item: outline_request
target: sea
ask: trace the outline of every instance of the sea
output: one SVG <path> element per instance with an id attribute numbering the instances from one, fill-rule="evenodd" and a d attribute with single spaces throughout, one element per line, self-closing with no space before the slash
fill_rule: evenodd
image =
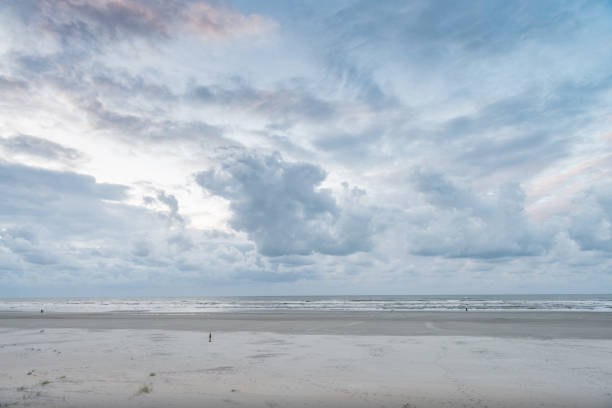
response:
<path id="1" fill-rule="evenodd" d="M 186 314 L 207 312 L 281 312 L 304 311 L 390 312 L 423 311 L 465 311 L 466 306 L 471 311 L 485 312 L 490 311 L 517 311 L 612 312 L 612 294 L 584 295 L 571 294 L 557 295 L 455 295 L 349 296 L 255 296 L 221 297 L 117 298 L 26 298 L 14 299 L 0 298 L 0 312 L 15 311 L 38 311 L 42 309 L 49 312 L 72 312 L 85 313 L 108 312 L 149 313 L 153 314 L 166 313 Z"/>

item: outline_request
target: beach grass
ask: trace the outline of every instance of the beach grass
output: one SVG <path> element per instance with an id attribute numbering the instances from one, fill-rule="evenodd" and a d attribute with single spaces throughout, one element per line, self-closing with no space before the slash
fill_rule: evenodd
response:
<path id="1" fill-rule="evenodd" d="M 143 385 L 138 391 L 138 394 L 148 394 L 152 392 L 152 387 L 151 387 L 147 385 Z"/>

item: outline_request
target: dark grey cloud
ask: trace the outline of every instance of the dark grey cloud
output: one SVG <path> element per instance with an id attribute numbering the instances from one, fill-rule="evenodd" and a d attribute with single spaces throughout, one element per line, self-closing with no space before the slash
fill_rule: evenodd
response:
<path id="1" fill-rule="evenodd" d="M 3 272 L 0 276 L 0 291 L 6 295 L 5 288 L 16 286 L 22 290 L 32 287 L 52 287 L 60 279 L 64 287 L 92 288 L 120 287 L 134 285 L 164 288 L 186 285 L 190 287 L 215 284 L 234 284 L 238 281 L 247 282 L 292 282 L 302 279 L 313 279 L 313 271 L 304 269 L 309 262 L 286 259 L 282 263 L 271 264 L 257 254 L 251 243 L 231 233 L 214 230 L 200 230 L 188 228 L 179 216 L 179 201 L 172 195 L 160 190 L 154 199 L 168 207 L 168 212 L 149 211 L 145 208 L 126 204 L 128 190 L 126 186 L 98 183 L 93 177 L 70 172 L 60 172 L 0 162 L 0 241 L 0 262 Z"/>
<path id="2" fill-rule="evenodd" d="M 98 61 L 92 64 L 92 60 L 99 51 L 92 49 L 76 50 L 70 47 L 65 47 L 58 51 L 41 55 L 31 50 L 18 50 L 7 53 L 6 58 L 13 72 L 25 79 L 21 80 L 7 78 L 6 82 L 12 84 L 17 83 L 21 88 L 29 87 L 28 82 L 32 82 L 34 87 L 47 86 L 51 85 L 60 88 L 62 92 L 69 92 L 79 99 L 83 99 L 93 103 L 98 99 L 121 99 L 142 97 L 148 100 L 162 101 L 166 103 L 176 102 L 178 96 L 173 93 L 167 85 L 159 81 L 155 82 L 150 78 L 146 79 L 140 74 L 134 74 L 125 69 L 108 66 Z"/>
<path id="3" fill-rule="evenodd" d="M 27 55 L 16 55 L 14 56 L 21 73 L 31 73 L 39 76 L 53 72 L 59 68 L 59 64 L 63 61 L 60 60 L 65 57 L 65 54 L 55 54 L 42 56 L 29 54 Z"/>
<path id="4" fill-rule="evenodd" d="M 33 227 L 25 225 L 15 226 L 16 227 L 3 228 L 0 234 L 0 246 L 5 248 L 13 254 L 32 264 L 39 265 L 52 265 L 59 262 L 58 256 L 50 252 L 45 246 L 40 244 L 37 234 Z"/>
<path id="5" fill-rule="evenodd" d="M 102 95 L 106 94 L 115 97 L 128 97 L 139 96 L 172 103 L 176 101 L 178 97 L 164 84 L 152 83 L 146 80 L 141 76 L 131 74 L 127 72 L 114 70 L 104 67 L 106 69 L 100 69 L 100 71 L 91 75 L 91 86 L 95 87 L 96 91 Z"/>
<path id="6" fill-rule="evenodd" d="M 188 228 L 178 219 L 179 202 L 172 194 L 160 193 L 158 199 L 170 208 L 170 215 L 125 204 L 127 197 L 127 186 L 98 183 L 93 177 L 75 173 L 54 171 L 0 162 L 0 264 L 3 268 L 0 280 L 3 284 L 28 286 L 32 284 L 44 286 L 54 282 L 61 276 L 63 285 L 92 286 L 115 284 L 121 285 L 138 283 L 150 285 L 149 281 L 172 283 L 194 280 L 220 280 L 222 276 L 247 270 L 255 272 L 250 281 L 267 280 L 266 271 L 273 271 L 269 264 L 256 262 L 255 252 L 251 244 L 230 234 L 214 231 L 208 233 Z M 287 271 L 275 270 L 279 276 Z"/>
<path id="7" fill-rule="evenodd" d="M 27 135 L 19 135 L 7 138 L 0 138 L 0 147 L 11 153 L 18 153 L 41 157 L 47 159 L 63 161 L 74 161 L 82 158 L 84 156 L 78 150 L 38 137 Z"/>
<path id="8" fill-rule="evenodd" d="M 371 249 L 371 215 L 341 208 L 329 190 L 319 187 L 327 175 L 322 168 L 308 163 L 293 163 L 284 161 L 280 155 L 262 155 L 241 151 L 232 151 L 222 157 L 220 165 L 216 168 L 196 174 L 197 182 L 210 193 L 228 199 L 233 214 L 230 223 L 233 229 L 246 232 L 251 240 L 255 242 L 260 253 L 270 256 L 298 254 L 306 255 L 316 252 L 324 254 L 343 255 Z"/>
<path id="9" fill-rule="evenodd" d="M 236 81 L 235 87 L 224 87 L 217 85 L 203 85 L 195 86 L 189 93 L 192 99 L 204 104 L 227 106 L 231 108 L 244 110 L 264 115 L 276 122 L 299 119 L 318 120 L 330 120 L 335 112 L 334 105 L 315 96 L 305 89 L 295 86 L 271 90 L 267 89 L 255 89 L 243 81 Z"/>
<path id="10" fill-rule="evenodd" d="M 459 163 L 478 168 L 484 172 L 498 171 L 509 168 L 515 168 L 527 165 L 532 169 L 545 167 L 566 156 L 571 148 L 572 140 L 567 134 L 561 134 L 550 131 L 544 131 L 516 135 L 512 137 L 497 138 L 492 137 L 476 141 L 468 142 L 465 151 L 459 154 L 457 158 Z"/>
<path id="11" fill-rule="evenodd" d="M 127 187 L 121 185 L 98 183 L 93 177 L 69 172 L 60 172 L 0 162 L 0 191 L 3 192 L 0 199 L 0 219 L 2 244 L 8 251 L 5 256 L 9 258 L 14 257 L 42 267 L 48 265 L 67 266 L 75 252 L 73 240 L 78 240 L 82 244 L 93 241 L 98 243 L 115 234 L 118 227 L 125 225 L 126 218 L 119 223 L 115 211 L 123 206 L 118 203 L 126 198 Z M 17 261 L 17 270 L 22 268 Z"/>
<path id="12" fill-rule="evenodd" d="M 515 95 L 497 100 L 481 108 L 475 114 L 457 117 L 444 124 L 444 129 L 440 132 L 440 136 L 454 137 L 496 132 L 509 128 L 523 129 L 527 127 L 533 129 L 539 129 L 543 133 L 549 133 L 554 130 L 570 125 L 572 129 L 583 126 L 590 117 L 586 116 L 592 109 L 605 103 L 605 97 L 612 87 L 612 77 L 608 75 L 582 82 L 567 81 L 555 84 L 551 89 L 544 90 L 530 89 Z"/>
<path id="13" fill-rule="evenodd" d="M 81 101 L 81 106 L 87 113 L 94 126 L 100 129 L 118 130 L 117 136 L 132 142 L 138 141 L 147 142 L 165 142 L 188 141 L 205 144 L 209 146 L 233 144 L 223 137 L 224 131 L 220 128 L 201 121 L 193 122 L 157 119 L 155 114 L 147 112 L 131 113 L 118 112 L 109 108 L 98 99 Z"/>
<path id="14" fill-rule="evenodd" d="M 137 257 L 145 257 L 149 255 L 151 251 L 150 247 L 148 242 L 144 240 L 141 240 L 134 243 L 133 249 L 132 253 Z"/>
<path id="15" fill-rule="evenodd" d="M 42 196 L 47 192 L 61 195 L 80 196 L 89 196 L 105 200 L 120 201 L 126 198 L 127 188 L 126 186 L 115 184 L 97 183 L 94 177 L 71 172 L 66 172 L 54 171 L 32 167 L 16 164 L 11 164 L 4 162 L 0 162 L 0 182 L 7 191 L 12 191 L 29 190 L 39 192 Z M 13 205 L 17 208 L 17 204 L 12 204 L 4 198 L 3 202 Z"/>
<path id="16" fill-rule="evenodd" d="M 524 211 L 525 194 L 519 184 L 508 183 L 501 186 L 494 196 L 479 196 L 466 187 L 460 187 L 441 174 L 421 170 L 414 173 L 413 178 L 417 189 L 431 207 L 422 209 L 409 215 L 413 220 L 408 230 L 409 247 L 411 252 L 425 256 L 441 256 L 453 258 L 484 258 L 484 259 L 541 255 L 550 247 L 552 238 L 549 232 L 531 223 Z"/>
<path id="17" fill-rule="evenodd" d="M 137 132 L 146 132 L 151 125 L 151 124 L 147 119 L 140 116 L 128 113 L 120 113 L 107 108 L 99 99 L 95 99 L 87 101 L 83 101 L 83 107 L 93 121 L 95 126 L 101 128 L 113 128 L 120 129 L 131 135 L 135 134 Z"/>
<path id="18" fill-rule="evenodd" d="M 315 260 L 310 256 L 290 255 L 284 256 L 279 256 L 269 259 L 269 262 L 273 264 L 281 264 L 286 266 L 295 267 L 307 266 L 315 264 Z"/>
<path id="19" fill-rule="evenodd" d="M 608 253 L 612 253 L 612 184 L 608 183 L 604 183 L 593 187 L 573 203 L 575 208 L 570 217 L 570 222 L 569 231 L 570 237 L 576 241 L 582 250 L 589 251 L 603 251 Z"/>
<path id="20" fill-rule="evenodd" d="M 375 166 L 385 159 L 391 159 L 392 153 L 384 151 L 388 141 L 389 128 L 383 124 L 376 126 L 357 132 L 346 132 L 338 131 L 318 136 L 313 142 L 313 144 L 319 154 L 327 153 L 337 160 L 350 165 L 358 161 L 366 168 L 366 166 Z M 391 128 L 391 133 L 395 130 Z"/>
<path id="21" fill-rule="evenodd" d="M 128 188 L 122 185 L 98 183 L 93 177 L 70 172 L 61 172 L 8 163 L 0 162 L 0 189 L 3 193 L 0 202 L 0 210 L 3 222 L 20 225 L 35 224 L 62 235 L 71 234 L 86 234 L 94 228 L 103 227 L 109 218 L 113 218 L 111 202 L 120 202 L 126 198 Z M 111 223 L 107 228 L 113 228 Z M 88 216 L 95 213 L 95 217 Z"/>
<path id="22" fill-rule="evenodd" d="M 173 215 L 177 214 L 179 209 L 178 202 L 175 196 L 171 194 L 166 194 L 166 193 L 162 191 L 157 196 L 158 199 L 162 202 L 167 205 Z"/>
<path id="23" fill-rule="evenodd" d="M 239 281 L 261 282 L 268 283 L 290 283 L 305 280 L 313 280 L 320 279 L 320 276 L 310 271 L 305 272 L 303 271 L 277 272 L 275 271 L 250 270 L 237 273 L 232 276 L 232 279 Z"/>
<path id="24" fill-rule="evenodd" d="M 21 79 L 8 77 L 0 75 L 0 89 L 4 91 L 23 90 L 28 88 L 27 82 Z"/>
<path id="25" fill-rule="evenodd" d="M 402 148 L 407 152 L 416 147 L 421 149 L 427 144 L 457 169 L 463 167 L 475 172 L 475 176 L 489 175 L 509 169 L 530 174 L 547 167 L 570 155 L 574 146 L 584 141 L 579 134 L 584 128 L 599 123 L 600 116 L 594 113 L 604 111 L 607 105 L 607 96 L 612 89 L 612 79 L 606 75 L 582 82 L 568 81 L 557 83 L 547 90 L 529 89 L 514 95 L 496 100 L 468 115 L 462 115 L 434 125 L 432 129 L 413 129 L 405 132 L 406 145 Z"/>
<path id="26" fill-rule="evenodd" d="M 179 203 L 175 195 L 168 193 L 163 190 L 155 189 L 155 197 L 151 196 L 143 196 L 143 204 L 150 208 L 163 207 L 167 209 L 167 215 L 169 220 L 173 222 L 177 222 L 182 225 L 186 222 L 179 212 Z M 178 235 L 170 239 L 173 243 L 179 246 L 190 246 L 190 240 L 187 236 L 183 241 Z"/>
<path id="27" fill-rule="evenodd" d="M 160 191 L 157 195 L 157 199 L 167 206 L 169 210 L 169 216 L 174 219 L 180 222 L 184 221 L 179 212 L 179 205 L 178 201 L 174 195 L 168 194 L 164 191 Z"/>

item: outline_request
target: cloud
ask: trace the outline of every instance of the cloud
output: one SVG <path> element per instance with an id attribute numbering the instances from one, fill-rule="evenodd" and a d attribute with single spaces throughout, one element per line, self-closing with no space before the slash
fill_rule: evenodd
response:
<path id="1" fill-rule="evenodd" d="M 363 102 L 368 106 L 375 111 L 380 111 L 399 107 L 399 102 L 396 97 L 388 91 L 383 90 L 375 76 L 375 67 L 370 67 L 355 60 L 345 53 L 348 50 L 332 48 L 325 58 L 326 69 L 333 76 L 353 94 L 355 99 Z"/>
<path id="2" fill-rule="evenodd" d="M 172 92 L 166 84 L 149 82 L 139 75 L 133 75 L 122 70 L 113 70 L 107 67 L 103 67 L 99 72 L 92 73 L 91 78 L 91 86 L 95 87 L 101 96 L 105 94 L 116 97 L 127 97 L 135 95 L 173 103 L 178 98 Z"/>
<path id="3" fill-rule="evenodd" d="M 271 90 L 261 89 L 256 89 L 243 82 L 234 87 L 227 88 L 216 85 L 202 85 L 194 87 L 189 93 L 191 99 L 203 104 L 227 106 L 233 109 L 240 109 L 267 116 L 275 121 L 299 120 L 303 119 L 320 121 L 331 119 L 335 111 L 332 104 L 314 96 L 307 91 L 298 87 Z"/>
<path id="4" fill-rule="evenodd" d="M 97 183 L 93 177 L 70 172 L 62 172 L 0 162 L 0 189 L 3 193 L 0 205 L 4 223 L 18 225 L 37 224 L 63 235 L 72 232 L 76 234 L 87 233 L 94 226 L 103 227 L 108 218 L 112 218 L 112 206 L 109 202 L 119 202 L 127 198 L 127 187 L 115 184 Z M 96 217 L 88 216 L 88 211 Z"/>
<path id="5" fill-rule="evenodd" d="M 151 127 L 151 123 L 146 119 L 134 114 L 117 112 L 108 108 L 98 99 L 87 101 L 83 101 L 82 105 L 84 109 L 89 115 L 96 127 L 103 128 L 114 128 L 122 130 L 132 135 L 138 132 L 145 132 Z"/>
<path id="6" fill-rule="evenodd" d="M 582 197 L 576 198 L 574 205 L 575 210 L 570 216 L 569 234 L 571 238 L 577 242 L 582 250 L 587 251 L 601 251 L 612 253 L 612 184 L 607 183 L 590 188 Z"/>
<path id="7" fill-rule="evenodd" d="M 0 138 L 0 147 L 9 152 L 15 154 L 24 154 L 52 160 L 67 161 L 73 161 L 81 159 L 83 156 L 79 151 L 45 139 L 28 135 L 19 135 L 9 138 Z"/>
<path id="8" fill-rule="evenodd" d="M 585 141 L 578 134 L 584 129 L 597 124 L 608 103 L 608 94 L 612 84 L 611 77 L 607 74 L 587 81 L 567 81 L 553 84 L 545 89 L 530 88 L 509 96 L 500 98 L 474 109 L 468 114 L 459 115 L 437 123 L 429 129 L 413 129 L 410 134 L 421 143 L 430 143 L 436 154 L 445 156 L 455 167 L 464 166 L 481 174 L 489 175 L 509 170 L 527 175 L 543 169 L 572 154 L 572 148 Z"/>
<path id="9" fill-rule="evenodd" d="M 89 196 L 101 199 L 115 201 L 120 201 L 126 198 L 127 187 L 122 185 L 103 183 L 97 183 L 93 177 L 71 172 L 64 172 L 47 170 L 16 164 L 11 164 L 4 162 L 0 162 L 0 181 L 4 187 L 9 188 L 13 191 L 24 190 L 29 190 L 38 192 L 42 194 L 46 192 L 54 192 L 61 195 L 80 196 Z"/>
<path id="10" fill-rule="evenodd" d="M 76 40 L 88 43 L 119 41 L 137 37 L 148 39 L 160 39 L 169 38 L 186 33 L 190 33 L 202 38 L 213 39 L 260 35 L 274 29 L 276 25 L 272 20 L 257 14 L 243 15 L 239 11 L 221 3 L 203 1 L 197 2 L 178 0 L 163 2 L 150 2 L 138 0 L 38 0 L 18 3 L 11 5 L 17 15 L 29 24 L 34 24 L 45 33 L 56 35 L 63 43 L 74 44 Z"/>
<path id="11" fill-rule="evenodd" d="M 7 91 L 24 90 L 28 88 L 28 83 L 20 79 L 15 78 L 11 78 L 1 75 L 0 76 L 0 89 Z"/>
<path id="12" fill-rule="evenodd" d="M 317 138 L 313 143 L 319 151 L 332 153 L 336 159 L 341 160 L 346 163 L 353 163 L 358 159 L 361 163 L 372 162 L 378 162 L 384 154 L 382 150 L 386 130 L 383 126 L 355 133 L 345 132 L 334 132 Z"/>
<path id="13" fill-rule="evenodd" d="M 280 155 L 264 155 L 243 151 L 232 151 L 222 157 L 219 167 L 196 174 L 197 182 L 210 193 L 227 199 L 233 214 L 229 224 L 236 230 L 246 232 L 250 240 L 254 241 L 260 253 L 269 256 L 318 254 L 345 255 L 360 251 L 368 251 L 371 246 L 371 233 L 370 214 L 340 207 L 330 191 L 319 187 L 327 175 L 323 169 L 313 164 L 285 162 Z"/>
<path id="14" fill-rule="evenodd" d="M 49 251 L 44 245 L 40 245 L 32 232 L 25 227 L 19 227 L 15 228 L 4 228 L 0 234 L 0 247 L 7 250 L 18 259 L 21 259 L 31 264 L 38 265 L 52 265 L 57 264 L 60 260 L 57 256 Z"/>
<path id="15" fill-rule="evenodd" d="M 442 256 L 452 258 L 497 258 L 542 255 L 551 244 L 552 236 L 544 229 L 540 229 L 530 222 L 524 210 L 525 195 L 520 185 L 513 183 L 506 183 L 492 196 L 477 195 L 468 188 L 456 185 L 443 175 L 435 172 L 419 170 L 414 173 L 413 178 L 417 191 L 422 194 L 429 206 L 413 212 L 407 211 L 412 222 L 408 232 L 409 248 L 412 253 L 424 256 Z"/>
<path id="16" fill-rule="evenodd" d="M 0 170 L 0 292 L 16 282 L 33 287 L 67 282 L 133 288 L 211 288 L 225 284 L 228 292 L 280 285 L 288 291 L 326 292 L 335 288 L 393 291 L 400 287 L 432 292 L 445 288 L 490 291 L 570 286 L 598 289 L 610 274 L 611 232 L 609 173 L 611 91 L 610 6 L 604 1 L 480 1 L 451 4 L 442 0 L 374 3 L 359 1 L 316 3 L 173 0 L 6 0 L 0 14 L 0 90 L 3 97 L 0 131 Z M 71 172 L 55 172 L 22 164 L 68 168 Z"/>
<path id="17" fill-rule="evenodd" d="M 157 195 L 157 199 L 163 203 L 167 206 L 170 212 L 170 217 L 175 219 L 180 222 L 184 221 L 182 217 L 180 216 L 179 211 L 179 205 L 178 201 L 174 195 L 168 194 L 164 191 L 160 191 Z"/>
<path id="18" fill-rule="evenodd" d="M 306 280 L 320 279 L 320 276 L 315 274 L 301 271 L 280 272 L 268 271 L 255 270 L 251 271 L 247 271 L 236 273 L 231 277 L 239 281 L 244 280 L 252 282 L 279 283 L 279 282 L 290 283 L 308 279 Z"/>
<path id="19" fill-rule="evenodd" d="M 327 23 L 336 27 L 335 38 L 340 45 L 359 45 L 362 49 L 381 42 L 390 44 L 383 52 L 392 52 L 402 50 L 412 58 L 418 57 L 422 60 L 434 61 L 451 57 L 453 52 L 469 53 L 478 56 L 508 52 L 532 38 L 551 41 L 560 36 L 566 35 L 581 28 L 577 20 L 588 19 L 588 13 L 580 14 L 575 12 L 582 5 L 549 1 L 534 2 L 522 1 L 510 3 L 502 1 L 478 1 L 470 3 L 449 3 L 443 0 L 409 2 L 391 1 L 376 5 L 366 2 L 351 2 L 330 16 Z"/>
<path id="20" fill-rule="evenodd" d="M 189 122 L 166 119 L 161 120 L 146 112 L 141 113 L 119 112 L 108 107 L 98 99 L 77 101 L 78 104 L 87 114 L 95 128 L 115 131 L 118 138 L 131 142 L 138 140 L 148 142 L 174 142 L 178 140 L 205 143 L 209 146 L 229 143 L 223 136 L 224 132 L 222 128 L 200 121 Z"/>
<path id="21" fill-rule="evenodd" d="M 244 15 L 236 10 L 221 5 L 208 2 L 197 2 L 189 4 L 181 14 L 181 19 L 186 27 L 206 37 L 235 37 L 261 35 L 276 28 L 277 23 L 266 17 L 256 14 Z"/>
<path id="22" fill-rule="evenodd" d="M 74 262 L 76 247 L 98 246 L 116 233 L 116 229 L 119 225 L 116 210 L 122 208 L 120 202 L 126 198 L 127 188 L 121 185 L 97 183 L 93 177 L 67 172 L 62 172 L 0 162 L 0 189 L 3 193 L 0 202 L 1 246 L 7 250 L 0 255 L 3 259 L 15 259 L 14 269 L 18 271 L 24 268 L 31 271 L 36 270 L 35 266 L 19 263 L 19 259 L 42 267 L 53 265 L 66 267 Z"/>
<path id="23" fill-rule="evenodd" d="M 0 248 L 0 291 L 6 294 L 6 288 L 55 288 L 59 284 L 65 288 L 116 288 L 133 286 L 159 289 L 159 294 L 167 293 L 168 288 L 186 287 L 191 288 L 212 284 L 232 284 L 237 281 L 254 282 L 289 282 L 309 278 L 313 272 L 300 270 L 307 262 L 284 263 L 282 267 L 268 262 L 256 254 L 253 245 L 236 235 L 214 230 L 208 231 L 189 228 L 180 217 L 178 200 L 171 194 L 159 190 L 156 198 L 171 211 L 152 211 L 145 208 L 126 204 L 129 192 L 127 186 L 99 183 L 91 176 L 70 172 L 62 172 L 0 162 Z"/>

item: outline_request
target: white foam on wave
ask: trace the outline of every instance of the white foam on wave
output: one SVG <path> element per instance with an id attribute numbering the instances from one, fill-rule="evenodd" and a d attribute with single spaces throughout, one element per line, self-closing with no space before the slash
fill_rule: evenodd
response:
<path id="1" fill-rule="evenodd" d="M 42 309 L 55 312 L 69 312 L 92 313 L 100 312 L 163 313 L 235 312 L 278 311 L 413 311 L 458 311 L 467 308 L 474 311 L 577 311 L 612 312 L 612 295 L 564 295 L 490 296 L 454 296 L 450 297 L 430 296 L 387 296 L 381 297 L 371 296 L 353 297 L 349 296 L 335 297 L 247 297 L 203 298 L 122 298 L 0 299 L 0 311 L 26 311 L 33 312 Z"/>

